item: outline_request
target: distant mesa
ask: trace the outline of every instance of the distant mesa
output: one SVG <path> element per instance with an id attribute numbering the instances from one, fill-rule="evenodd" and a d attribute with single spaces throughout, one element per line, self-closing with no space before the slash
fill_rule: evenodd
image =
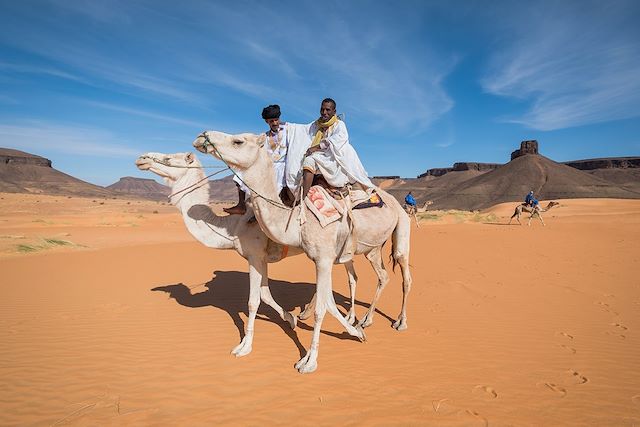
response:
<path id="1" fill-rule="evenodd" d="M 132 196 L 154 200 L 165 200 L 170 193 L 170 189 L 167 186 L 160 184 L 153 179 L 130 177 L 122 177 L 119 181 L 106 187 L 106 189 L 122 194 Z"/>
<path id="2" fill-rule="evenodd" d="M 103 187 L 91 184 L 54 169 L 50 160 L 39 156 L 17 150 L 5 148 L 0 148 L 0 192 L 63 195 L 71 195 L 89 197 L 113 197 L 113 193 Z"/>
<path id="3" fill-rule="evenodd" d="M 484 172 L 492 170 L 502 166 L 502 164 L 490 163 L 466 162 L 457 162 L 450 168 L 436 168 L 427 170 L 426 172 L 418 176 L 418 178 L 423 178 L 431 176 L 438 177 L 450 172 L 459 171 L 482 171 Z"/>
<path id="4" fill-rule="evenodd" d="M 526 141 L 522 141 L 520 145 L 520 149 L 516 150 L 511 153 L 511 161 L 517 158 L 528 154 L 532 154 L 536 155 L 539 154 L 538 149 L 538 140 L 528 140 Z"/>

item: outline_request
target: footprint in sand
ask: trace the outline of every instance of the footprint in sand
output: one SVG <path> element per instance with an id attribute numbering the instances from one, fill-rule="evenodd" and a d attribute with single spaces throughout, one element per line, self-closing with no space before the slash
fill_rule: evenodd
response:
<path id="1" fill-rule="evenodd" d="M 557 335 L 560 336 L 567 338 L 571 340 L 575 339 L 573 338 L 575 337 L 565 332 L 557 332 Z"/>
<path id="2" fill-rule="evenodd" d="M 558 346 L 573 354 L 576 354 L 577 350 L 575 348 L 565 345 L 560 345 Z"/>
<path id="3" fill-rule="evenodd" d="M 588 378 L 585 376 L 576 371 L 572 370 L 568 370 L 567 372 L 570 376 L 571 378 L 571 382 L 578 385 L 580 384 L 584 384 L 588 382 L 589 382 Z"/>
<path id="4" fill-rule="evenodd" d="M 558 385 L 553 383 L 549 383 L 545 382 L 546 383 L 540 383 L 536 384 L 537 386 L 545 388 L 552 391 L 557 395 L 560 397 L 564 397 L 567 393 L 566 389 Z"/>
<path id="5" fill-rule="evenodd" d="M 482 385 L 478 385 L 473 388 L 474 393 L 478 392 L 482 392 L 482 394 L 488 398 L 493 399 L 497 398 L 498 396 L 497 392 L 491 387 Z"/>
<path id="6" fill-rule="evenodd" d="M 468 410 L 462 410 L 458 412 L 458 416 L 462 416 L 462 417 L 467 419 L 467 421 L 470 417 L 477 421 L 481 423 L 485 426 L 489 426 L 488 420 L 480 415 L 477 411 L 466 409 Z M 469 425 L 466 423 L 465 421 L 465 425 Z"/>
<path id="7" fill-rule="evenodd" d="M 606 334 L 609 335 L 614 336 L 621 339 L 626 339 L 626 335 L 621 333 L 627 330 L 629 328 L 622 324 L 618 323 L 611 323 L 610 326 L 612 326 L 612 331 L 607 331 Z"/>
<path id="8" fill-rule="evenodd" d="M 459 410 L 452 403 L 449 399 L 445 398 L 438 400 L 433 400 L 432 405 L 433 411 L 438 414 L 445 415 L 450 415 L 457 412 Z"/>
<path id="9" fill-rule="evenodd" d="M 618 323 L 611 323 L 610 325 L 615 327 L 616 328 L 620 329 L 621 331 L 625 331 L 629 329 L 625 325 Z"/>
<path id="10" fill-rule="evenodd" d="M 616 316 L 620 314 L 619 313 L 613 310 L 609 304 L 604 302 L 599 301 L 595 303 L 593 303 L 599 306 L 603 311 L 610 313 Z"/>

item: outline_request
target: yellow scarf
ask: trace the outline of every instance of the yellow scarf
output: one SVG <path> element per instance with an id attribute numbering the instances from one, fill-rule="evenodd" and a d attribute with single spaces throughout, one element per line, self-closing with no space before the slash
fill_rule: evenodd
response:
<path id="1" fill-rule="evenodd" d="M 334 116 L 326 122 L 321 122 L 319 118 L 316 122 L 318 129 L 313 139 L 311 146 L 312 147 L 319 145 L 325 130 L 327 129 L 338 121 L 337 115 Z"/>

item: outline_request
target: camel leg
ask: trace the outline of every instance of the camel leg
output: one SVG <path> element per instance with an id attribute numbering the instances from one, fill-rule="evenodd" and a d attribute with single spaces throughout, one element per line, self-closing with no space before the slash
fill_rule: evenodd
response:
<path id="1" fill-rule="evenodd" d="M 346 269 L 349 281 L 349 285 L 351 296 L 351 309 L 349 313 L 347 318 L 349 319 L 353 316 L 353 320 L 348 320 L 353 324 L 355 320 L 355 294 L 357 278 L 352 260 L 344 264 Z M 307 305 L 303 311 L 297 316 L 299 320 L 305 320 L 309 318 L 314 311 L 314 309 L 316 302 L 316 294 L 314 294 L 313 298 Z"/>
<path id="2" fill-rule="evenodd" d="M 403 278 L 403 295 L 401 312 L 397 320 L 393 323 L 392 327 L 399 331 L 407 329 L 407 302 L 412 283 L 412 279 L 409 267 L 410 237 L 410 225 L 405 224 L 401 218 L 393 235 L 393 257 L 400 266 Z"/>
<path id="3" fill-rule="evenodd" d="M 295 364 L 295 368 L 301 373 L 309 373 L 314 372 L 317 368 L 317 362 L 321 325 L 327 310 L 340 321 L 340 322 L 350 334 L 364 340 L 364 333 L 362 329 L 354 327 L 348 323 L 338 310 L 332 293 L 331 278 L 331 273 L 333 260 L 330 256 L 325 259 L 316 260 L 316 273 L 317 277 L 316 302 L 314 312 L 315 317 L 314 328 L 311 345 L 309 350 L 306 355 Z"/>
<path id="4" fill-rule="evenodd" d="M 373 318 L 376 305 L 383 291 L 389 280 L 389 276 L 384 267 L 381 251 L 381 247 L 377 247 L 368 253 L 366 255 L 377 275 L 378 281 L 376 292 L 368 310 L 359 324 L 362 328 L 370 326 L 373 322 Z"/>
<path id="5" fill-rule="evenodd" d="M 316 305 L 317 293 L 314 293 L 312 299 L 307 305 L 303 311 L 297 316 L 299 320 L 305 320 L 309 318 L 314 311 Z"/>
<path id="6" fill-rule="evenodd" d="M 350 308 L 348 313 L 346 317 L 347 322 L 353 325 L 356 321 L 355 304 L 355 299 L 357 280 L 357 276 L 354 268 L 353 261 L 349 261 L 344 265 L 348 276 L 350 295 Z"/>
<path id="7" fill-rule="evenodd" d="M 263 259 L 257 260 L 253 260 L 249 262 L 249 281 L 250 285 L 249 294 L 248 309 L 249 315 L 245 335 L 241 342 L 230 352 L 237 357 L 241 357 L 249 354 L 252 350 L 252 344 L 254 333 L 254 325 L 257 312 L 260 302 L 260 290 L 263 278 L 267 278 L 267 262 Z"/>
<path id="8" fill-rule="evenodd" d="M 289 312 L 284 310 L 281 306 L 276 303 L 270 291 L 268 284 L 268 279 L 267 275 L 263 275 L 262 281 L 260 289 L 261 293 L 261 300 L 274 309 L 280 316 L 284 320 L 289 323 L 292 329 L 295 329 L 297 321 L 296 317 Z"/>
<path id="9" fill-rule="evenodd" d="M 544 227 L 545 225 L 545 224 L 542 217 L 541 212 L 537 212 L 539 213 L 537 215 L 541 222 Z"/>

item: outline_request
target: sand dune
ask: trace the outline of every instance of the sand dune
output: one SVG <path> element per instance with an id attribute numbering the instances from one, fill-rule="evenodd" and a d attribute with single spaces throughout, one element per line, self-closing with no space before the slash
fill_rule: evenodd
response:
<path id="1" fill-rule="evenodd" d="M 411 262 L 414 282 L 409 304 L 408 331 L 398 332 L 389 327 L 401 307 L 401 277 L 396 272 L 382 297 L 366 344 L 349 338 L 334 319 L 325 317 L 317 372 L 302 376 L 292 367 L 310 343 L 312 321 L 305 321 L 293 332 L 268 308 L 260 307 L 252 354 L 238 360 L 228 353 L 241 339 L 247 316 L 248 279 L 246 262 L 234 252 L 205 249 L 187 233 L 175 208 L 160 203 L 9 194 L 0 194 L 0 326 L 0 410 L 0 425 L 243 425 L 304 423 L 314 425 L 640 425 L 640 279 L 640 200 L 584 199 L 564 200 L 544 217 L 548 226 L 504 226 L 516 203 L 504 203 L 472 216 L 449 214 L 424 220 L 413 231 Z M 272 293 L 285 308 L 297 313 L 313 294 L 314 265 L 303 255 L 270 266 Z M 357 258 L 359 315 L 374 293 L 375 277 L 364 259 Z M 334 268 L 335 298 L 343 307 L 349 294 L 343 268 Z M 45 245 L 46 239 L 71 242 Z M 31 246 L 34 251 L 19 251 L 19 245 Z"/>

